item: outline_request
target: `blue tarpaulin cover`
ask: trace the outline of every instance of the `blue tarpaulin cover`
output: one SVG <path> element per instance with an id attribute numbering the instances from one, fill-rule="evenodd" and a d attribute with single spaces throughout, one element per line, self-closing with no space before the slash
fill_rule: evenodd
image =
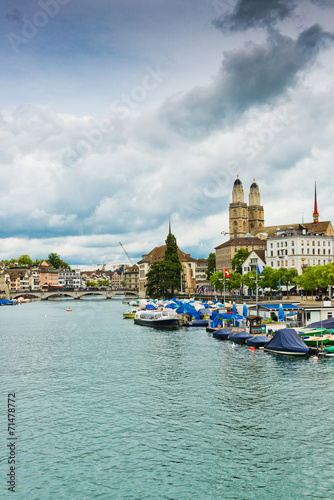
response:
<path id="1" fill-rule="evenodd" d="M 247 345 L 249 345 L 255 347 L 260 347 L 265 345 L 270 341 L 268 337 L 259 335 L 258 335 L 246 340 Z"/>
<path id="2" fill-rule="evenodd" d="M 272 351 L 284 352 L 299 353 L 309 353 L 309 348 L 302 340 L 294 329 L 289 329 L 285 328 L 283 329 L 277 330 L 274 336 L 265 346 L 265 350 Z"/>
<path id="3" fill-rule="evenodd" d="M 334 329 L 334 318 L 329 318 L 322 321 L 320 321 L 314 322 L 308 325 L 307 324 L 307 328 L 319 328 Z"/>
<path id="4" fill-rule="evenodd" d="M 246 331 L 242 331 L 231 334 L 228 339 L 236 342 L 245 341 L 253 337 Z"/>
<path id="5" fill-rule="evenodd" d="M 230 329 L 218 329 L 217 331 L 213 332 L 213 336 L 217 338 L 226 339 L 228 339 L 232 332 Z"/>
<path id="6" fill-rule="evenodd" d="M 200 316 L 198 312 L 191 304 L 187 303 L 182 303 L 176 310 L 176 312 L 179 314 L 187 314 L 194 318 L 194 319 L 199 320 L 200 318 Z"/>

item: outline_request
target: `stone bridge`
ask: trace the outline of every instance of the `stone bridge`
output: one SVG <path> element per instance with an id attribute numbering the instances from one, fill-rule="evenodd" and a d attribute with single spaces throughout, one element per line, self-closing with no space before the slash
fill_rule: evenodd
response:
<path id="1" fill-rule="evenodd" d="M 11 299 L 18 299 L 19 297 L 30 298 L 37 298 L 43 300 L 47 300 L 51 297 L 71 297 L 77 300 L 82 297 L 89 296 L 98 296 L 96 295 L 104 296 L 108 299 L 117 298 L 117 296 L 121 296 L 125 295 L 128 297 L 138 297 L 138 291 L 131 289 L 124 289 L 120 290 L 82 290 L 74 291 L 76 290 L 46 291 L 31 291 L 15 292 L 10 294 Z"/>

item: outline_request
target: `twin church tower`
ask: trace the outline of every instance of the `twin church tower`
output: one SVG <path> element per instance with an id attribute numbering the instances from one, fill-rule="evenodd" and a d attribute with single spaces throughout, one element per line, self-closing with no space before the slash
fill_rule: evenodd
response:
<path id="1" fill-rule="evenodd" d="M 232 202 L 229 206 L 229 227 L 230 239 L 242 237 L 249 233 L 251 233 L 253 237 L 259 232 L 264 225 L 264 210 L 262 205 L 261 207 L 259 186 L 254 182 L 251 184 L 249 194 L 249 206 L 244 201 L 244 192 L 242 184 L 238 175 L 236 180 L 235 180 L 232 192 Z"/>

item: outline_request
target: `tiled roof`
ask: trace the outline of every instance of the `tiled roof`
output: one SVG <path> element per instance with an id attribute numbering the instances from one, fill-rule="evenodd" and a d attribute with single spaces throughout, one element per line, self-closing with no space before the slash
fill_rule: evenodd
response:
<path id="1" fill-rule="evenodd" d="M 145 261 L 148 262 L 156 262 L 161 261 L 165 258 L 166 245 L 164 245 L 159 247 L 155 247 L 149 254 L 145 255 L 143 255 L 143 258 L 141 262 Z M 190 254 L 186 254 L 178 248 L 178 255 L 181 263 L 182 262 L 196 262 L 196 259 L 190 258 Z"/>
<path id="2" fill-rule="evenodd" d="M 265 251 L 266 250 L 260 250 L 256 249 L 258 250 L 253 250 L 263 262 L 266 262 Z"/>
<path id="3" fill-rule="evenodd" d="M 231 239 L 220 245 L 214 248 L 217 249 L 233 246 L 246 247 L 246 246 L 255 245 L 262 246 L 267 244 L 264 241 L 257 237 L 242 237 L 238 238 L 235 238 Z"/>
<path id="4" fill-rule="evenodd" d="M 269 226 L 258 228 L 253 229 L 250 234 L 256 235 L 260 233 L 267 233 L 269 237 L 275 236 L 279 227 L 279 231 L 284 231 L 290 228 L 297 229 L 301 226 L 305 227 L 308 231 L 316 233 L 325 233 L 331 230 L 332 225 L 330 221 L 319 221 L 318 224 L 314 225 L 313 222 L 305 223 L 287 224 L 281 225 Z"/>

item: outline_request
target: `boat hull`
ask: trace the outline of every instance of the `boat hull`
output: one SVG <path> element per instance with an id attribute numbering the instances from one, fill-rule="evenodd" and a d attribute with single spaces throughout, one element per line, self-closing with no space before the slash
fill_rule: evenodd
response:
<path id="1" fill-rule="evenodd" d="M 299 352 L 285 351 L 281 351 L 269 349 L 266 349 L 266 347 L 264 347 L 264 351 L 276 354 L 279 354 L 293 356 L 305 356 L 309 353 L 303 352 Z"/>
<path id="2" fill-rule="evenodd" d="M 134 318 L 134 322 L 139 325 L 162 329 L 171 329 L 175 328 L 179 326 L 179 322 L 178 319 L 170 318 L 159 320 L 158 319 L 154 320 L 154 319 L 150 320 L 138 318 Z"/>

